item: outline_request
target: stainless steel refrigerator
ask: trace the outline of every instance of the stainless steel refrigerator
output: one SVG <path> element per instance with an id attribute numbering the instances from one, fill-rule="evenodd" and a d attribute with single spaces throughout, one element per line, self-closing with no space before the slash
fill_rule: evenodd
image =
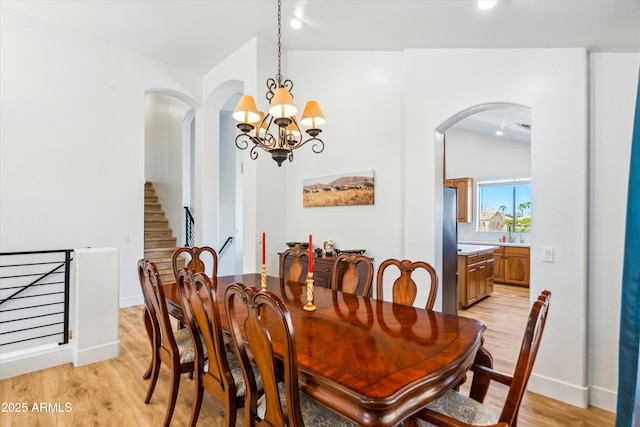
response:
<path id="1" fill-rule="evenodd" d="M 458 304 L 457 263 L 457 189 L 453 187 L 443 187 L 443 245 L 442 250 L 443 258 L 442 277 L 441 284 L 443 292 L 443 296 L 442 311 L 446 313 L 457 314 Z"/>

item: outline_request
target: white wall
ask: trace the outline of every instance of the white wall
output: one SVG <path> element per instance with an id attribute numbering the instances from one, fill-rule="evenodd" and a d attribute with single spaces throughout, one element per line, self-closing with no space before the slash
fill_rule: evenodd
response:
<path id="1" fill-rule="evenodd" d="M 338 249 L 367 249 L 366 255 L 374 258 L 375 266 L 387 258 L 403 258 L 403 218 L 403 87 L 398 83 L 403 73 L 403 54 L 399 52 L 297 52 L 288 53 L 289 64 L 287 77 L 294 81 L 294 95 L 300 109 L 307 100 L 318 100 L 327 120 L 320 137 L 325 143 L 325 151 L 316 155 L 308 145 L 296 150 L 294 162 L 282 166 L 287 167 L 286 202 L 286 240 L 281 241 L 281 249 L 285 249 L 284 242 L 306 240 L 309 234 L 313 234 L 314 242 L 320 246 L 324 240 L 332 239 Z M 362 206 L 324 207 L 302 208 L 302 179 L 356 171 L 375 170 L 375 205 Z"/>
<path id="2" fill-rule="evenodd" d="M 0 122 L 0 250 L 7 251 L 92 247 L 115 247 L 120 255 L 120 301 L 123 306 L 142 302 L 135 264 L 143 255 L 143 192 L 145 91 L 150 88 L 168 88 L 198 97 L 202 80 L 194 75 L 103 43 L 69 33 L 4 8 L 2 8 L 0 30 L 1 56 L 0 65 Z M 129 232 L 133 240 L 125 241 Z"/>
<path id="3" fill-rule="evenodd" d="M 630 154 L 636 93 L 640 67 L 640 54 L 611 54 L 595 53 L 590 55 L 590 153 L 589 183 L 590 189 L 589 212 L 589 283 L 588 327 L 589 377 L 591 401 L 593 405 L 615 411 L 616 403 L 619 325 L 625 224 Z"/>
<path id="4" fill-rule="evenodd" d="M 453 115 L 475 105 L 494 102 L 508 102 L 530 107 L 532 114 L 532 179 L 536 186 L 532 190 L 532 214 L 538 225 L 531 241 L 531 294 L 534 299 L 543 288 L 553 291 L 551 314 L 530 385 L 533 390 L 581 406 L 588 404 L 586 353 L 586 268 L 587 146 L 586 51 L 579 49 L 537 50 L 428 50 L 406 51 L 406 70 L 405 133 L 406 189 L 408 196 L 406 206 L 406 255 L 411 258 L 437 259 L 440 266 L 441 206 L 442 148 L 434 145 L 433 130 Z M 555 247 L 556 262 L 552 264 L 541 262 L 542 246 Z M 570 221 L 558 221 L 558 206 L 570 206 L 575 210 Z M 570 173 L 565 166 L 569 161 L 571 165 Z"/>

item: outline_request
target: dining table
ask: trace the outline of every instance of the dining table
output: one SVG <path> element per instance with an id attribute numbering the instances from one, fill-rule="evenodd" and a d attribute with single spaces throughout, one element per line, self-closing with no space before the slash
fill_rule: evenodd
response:
<path id="1" fill-rule="evenodd" d="M 395 426 L 462 381 L 473 362 L 486 326 L 481 321 L 319 287 L 313 287 L 314 312 L 302 309 L 307 302 L 307 285 L 271 276 L 266 276 L 266 289 L 279 297 L 290 311 L 294 329 L 300 390 L 332 410 L 361 426 Z M 261 289 L 261 274 L 243 274 L 217 277 L 214 281 L 220 310 L 222 328 L 228 333 L 228 324 L 224 309 L 224 296 L 226 288 L 234 282 Z M 170 315 L 184 321 L 179 291 L 176 284 L 168 284 L 163 287 Z M 272 335 L 275 356 L 280 358 L 278 343 L 280 339 L 277 333 Z"/>

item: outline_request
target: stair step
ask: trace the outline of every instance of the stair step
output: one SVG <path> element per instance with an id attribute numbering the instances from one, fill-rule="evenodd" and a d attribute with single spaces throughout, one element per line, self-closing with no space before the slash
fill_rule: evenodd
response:
<path id="1" fill-rule="evenodd" d="M 165 216 L 163 212 L 145 212 L 144 218 L 145 222 L 145 223 L 149 221 L 166 221 Z"/>
<path id="2" fill-rule="evenodd" d="M 172 265 L 172 258 L 173 254 L 178 247 L 174 236 L 164 212 L 151 182 L 145 182 L 144 190 L 144 258 L 151 260 L 155 264 L 161 279 L 164 284 L 175 282 Z"/>
<path id="3" fill-rule="evenodd" d="M 173 238 L 172 233 L 170 229 L 151 229 L 145 228 L 144 234 L 145 238 L 145 239 L 150 238 Z"/>
<path id="4" fill-rule="evenodd" d="M 144 250 L 145 258 L 150 259 L 150 260 L 167 258 L 170 260 L 174 253 L 177 248 L 175 247 L 162 247 L 160 248 L 150 248 Z"/>
<path id="5" fill-rule="evenodd" d="M 145 250 L 150 249 L 161 248 L 172 247 L 176 247 L 176 239 L 171 237 L 166 237 L 161 239 L 149 238 L 145 238 L 144 247 Z"/>
<path id="6" fill-rule="evenodd" d="M 165 220 L 147 220 L 145 219 L 144 223 L 145 229 L 150 228 L 148 229 L 161 228 L 169 228 L 168 225 L 168 220 L 164 219 Z"/>

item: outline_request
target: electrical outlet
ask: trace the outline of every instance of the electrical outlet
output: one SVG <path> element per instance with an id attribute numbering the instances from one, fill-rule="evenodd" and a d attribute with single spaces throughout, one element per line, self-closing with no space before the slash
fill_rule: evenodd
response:
<path id="1" fill-rule="evenodd" d="M 554 261 L 554 248 L 552 247 L 544 247 L 543 250 L 543 262 L 548 262 L 553 263 Z"/>

